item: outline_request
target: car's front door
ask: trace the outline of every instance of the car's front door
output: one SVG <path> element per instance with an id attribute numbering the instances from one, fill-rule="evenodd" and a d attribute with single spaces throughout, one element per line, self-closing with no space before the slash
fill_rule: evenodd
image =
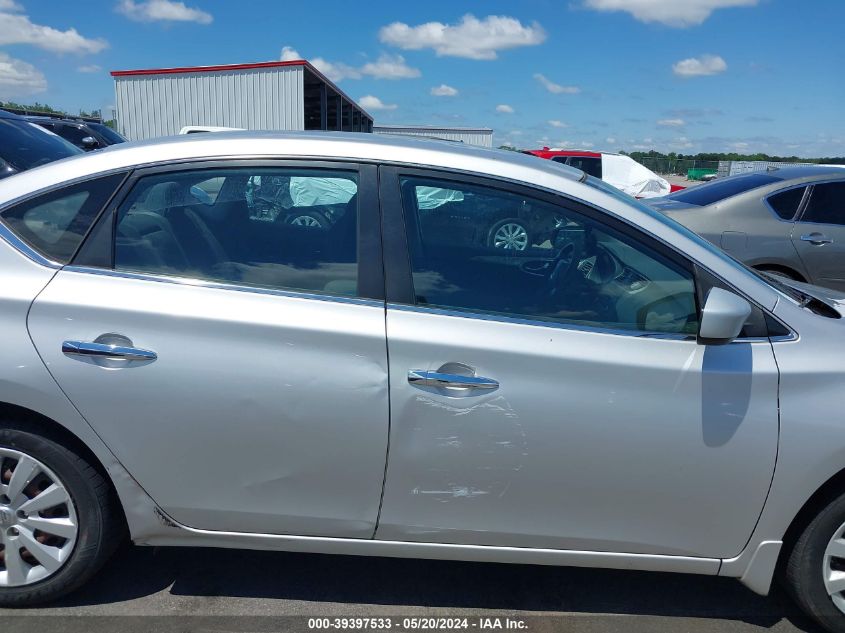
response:
<path id="1" fill-rule="evenodd" d="M 369 538 L 374 531 L 382 487 L 388 428 L 388 391 L 375 168 L 355 166 L 251 162 L 213 166 L 189 166 L 137 175 L 122 201 L 100 220 L 72 265 L 60 271 L 34 303 L 28 321 L 34 344 L 60 386 L 122 463 L 169 516 L 189 526 L 212 530 Z M 299 209 L 290 194 L 259 203 L 250 186 L 258 182 L 281 188 L 338 185 L 331 223 L 297 226 L 286 220 L 292 214 L 324 211 L 315 197 Z"/>
<path id="2" fill-rule="evenodd" d="M 386 236 L 396 237 L 403 212 L 409 253 L 395 252 L 397 239 L 385 240 L 388 293 L 387 326 L 391 383 L 391 436 L 385 490 L 376 539 L 721 557 L 738 555 L 750 535 L 764 503 L 774 467 L 778 432 L 777 373 L 769 340 L 745 340 L 718 347 L 696 344 L 699 299 L 694 267 L 678 254 L 637 231 L 580 204 L 491 181 L 401 169 L 382 171 L 381 182 Z M 465 243 L 460 247 L 418 221 L 417 193 L 423 186 L 457 190 L 474 204 L 453 215 L 483 230 L 492 219 L 482 211 L 486 201 L 500 205 L 503 199 L 558 228 L 523 251 L 499 249 L 483 243 Z"/>
<path id="3" fill-rule="evenodd" d="M 845 290 L 845 181 L 838 181 L 813 185 L 801 216 L 793 228 L 792 241 L 808 272 L 812 283 L 840 290 Z"/>

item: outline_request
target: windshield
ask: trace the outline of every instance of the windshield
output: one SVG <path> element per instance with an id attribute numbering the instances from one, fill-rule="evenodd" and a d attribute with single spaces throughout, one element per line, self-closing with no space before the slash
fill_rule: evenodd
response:
<path id="1" fill-rule="evenodd" d="M 669 195 L 664 198 L 698 206 L 706 206 L 755 188 L 774 183 L 781 179 L 762 173 L 751 173 L 715 180 L 705 184 L 685 189 Z"/>
<path id="2" fill-rule="evenodd" d="M 39 166 L 53 161 L 83 153 L 82 151 L 58 136 L 45 130 L 39 126 L 25 121 L 4 118 L 0 120 L 0 157 L 19 171 Z"/>
<path id="3" fill-rule="evenodd" d="M 112 144 L 127 142 L 128 140 L 114 130 L 106 125 L 97 123 L 89 123 L 88 126 L 92 129 L 97 132 L 105 138 Z"/>

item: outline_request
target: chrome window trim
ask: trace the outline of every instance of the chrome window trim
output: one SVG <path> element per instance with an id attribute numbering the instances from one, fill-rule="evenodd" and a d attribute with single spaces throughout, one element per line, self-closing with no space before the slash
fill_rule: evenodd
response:
<path id="1" fill-rule="evenodd" d="M 762 201 L 764 205 L 768 210 L 776 221 L 789 224 L 795 224 L 803 211 L 803 208 L 807 201 L 813 183 L 801 183 L 786 187 L 770 193 L 763 196 Z M 768 200 L 772 197 L 800 187 L 805 189 L 804 193 L 791 219 L 786 219 L 780 216 L 772 206 Z"/>
<path id="2" fill-rule="evenodd" d="M 245 285 L 194 278 L 148 273 L 124 271 L 93 267 L 68 265 L 61 269 L 64 271 L 143 281 L 148 281 L 193 287 L 250 293 L 254 294 L 323 301 L 385 308 L 384 301 L 379 300 L 339 295 L 322 294 L 308 291 L 286 290 Z"/>
<path id="3" fill-rule="evenodd" d="M 385 307 L 390 310 L 472 319 L 502 323 L 543 327 L 588 333 L 603 334 L 660 340 L 669 340 L 681 342 L 690 342 L 697 345 L 697 336 L 688 334 L 652 332 L 643 332 L 562 322 L 545 321 L 521 317 L 502 315 L 429 306 L 423 306 L 394 303 L 387 303 Z M 766 343 L 799 340 L 794 331 L 790 329 L 790 334 L 777 337 L 739 337 L 730 343 Z"/>
<path id="4" fill-rule="evenodd" d="M 533 319 L 527 317 L 511 316 L 479 312 L 471 310 L 461 310 L 430 306 L 411 305 L 396 303 L 388 303 L 386 308 L 400 311 L 433 314 L 444 316 L 455 317 L 512 324 L 545 327 L 557 329 L 572 330 L 589 333 L 618 335 L 636 338 L 648 338 L 683 341 L 696 342 L 696 336 L 691 334 L 648 332 L 641 332 L 616 328 L 592 326 L 568 322 L 558 322 Z"/>
<path id="5" fill-rule="evenodd" d="M 20 238 L 8 227 L 4 221 L 0 217 L 0 237 L 14 249 L 34 262 L 45 267 L 57 270 L 61 268 L 61 264 L 50 259 L 41 254 Z"/>

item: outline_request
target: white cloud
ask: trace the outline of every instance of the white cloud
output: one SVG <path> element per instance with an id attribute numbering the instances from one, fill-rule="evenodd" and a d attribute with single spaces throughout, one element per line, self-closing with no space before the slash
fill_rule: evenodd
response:
<path id="1" fill-rule="evenodd" d="M 685 120 L 678 118 L 671 118 L 669 119 L 661 119 L 656 122 L 658 126 L 665 127 L 681 127 L 685 125 Z"/>
<path id="2" fill-rule="evenodd" d="M 379 110 L 395 110 L 398 106 L 395 104 L 384 104 L 379 98 L 372 95 L 367 95 L 360 98 L 358 102 L 363 109 L 376 111 Z"/>
<path id="3" fill-rule="evenodd" d="M 407 50 L 433 49 L 438 56 L 450 56 L 481 60 L 496 60 L 499 51 L 518 47 L 540 45 L 546 38 L 546 33 L 536 21 L 530 25 L 524 25 L 514 17 L 490 15 L 480 20 L 471 14 L 466 14 L 459 23 L 453 25 L 436 22 L 430 22 L 415 26 L 400 22 L 395 22 L 381 28 L 379 33 L 380 41 Z"/>
<path id="4" fill-rule="evenodd" d="M 500 104 L 495 107 L 496 112 L 507 114 L 511 114 L 515 111 L 513 107 L 509 105 L 505 104 Z"/>
<path id="5" fill-rule="evenodd" d="M 346 64 L 330 62 L 320 57 L 309 60 L 311 64 L 332 81 L 339 82 L 345 79 L 361 79 L 361 74 L 359 70 Z"/>
<path id="6" fill-rule="evenodd" d="M 48 51 L 59 53 L 97 53 L 108 47 L 108 43 L 102 39 L 90 39 L 83 36 L 73 27 L 63 31 L 47 26 L 32 23 L 27 15 L 10 13 L 9 10 L 16 10 L 20 7 L 13 3 L 5 2 L 0 9 L 0 45 L 29 44 Z"/>
<path id="7" fill-rule="evenodd" d="M 402 56 L 381 55 L 375 62 L 369 62 L 360 67 L 355 67 L 339 62 L 333 62 L 317 57 L 309 60 L 311 64 L 332 81 L 337 82 L 347 79 L 360 79 L 365 75 L 378 79 L 402 79 L 419 77 L 421 73 L 418 69 L 408 66 Z M 289 46 L 284 46 L 280 54 L 280 61 L 289 61 L 306 59 L 297 50 Z"/>
<path id="8" fill-rule="evenodd" d="M 28 96 L 43 92 L 47 89 L 47 82 L 43 74 L 31 64 L 18 59 L 13 58 L 4 52 L 0 52 L 0 98 L 5 99 Z"/>
<path id="9" fill-rule="evenodd" d="M 388 79 L 392 80 L 399 79 L 415 78 L 421 75 L 419 69 L 408 66 L 405 62 L 405 59 L 400 55 L 393 56 L 389 55 L 382 55 L 374 62 L 369 62 L 363 65 L 360 69 L 360 73 L 379 79 Z"/>
<path id="10" fill-rule="evenodd" d="M 449 97 L 457 95 L 459 91 L 455 88 L 445 84 L 440 85 L 432 88 L 431 87 L 430 94 L 434 96 L 445 96 Z"/>
<path id="11" fill-rule="evenodd" d="M 617 142 L 616 141 L 617 139 L 613 137 L 607 137 L 605 140 L 605 142 L 609 144 L 613 144 Z"/>
<path id="12" fill-rule="evenodd" d="M 115 10 L 132 20 L 142 22 L 154 22 L 158 21 L 171 22 L 193 22 L 206 25 L 212 23 L 214 17 L 209 13 L 198 8 L 186 6 L 184 2 L 169 0 L 149 0 L 137 2 L 133 0 L 120 0 Z"/>
<path id="13" fill-rule="evenodd" d="M 78 66 L 76 70 L 81 73 L 97 73 L 102 70 L 101 66 L 94 64 L 84 65 Z"/>
<path id="14" fill-rule="evenodd" d="M 680 28 L 701 24 L 710 17 L 713 11 L 725 8 L 755 6 L 759 0 L 584 0 L 584 5 L 589 8 L 601 11 L 625 11 L 631 14 L 637 20 L 648 23 L 655 22 L 661 23 L 667 26 Z"/>
<path id="15" fill-rule="evenodd" d="M 9 12 L 22 11 L 24 7 L 14 0 L 0 0 L 0 11 L 7 11 Z"/>
<path id="16" fill-rule="evenodd" d="M 542 84 L 547 91 L 554 94 L 577 94 L 581 92 L 580 88 L 576 86 L 564 86 L 553 82 L 540 73 L 535 73 L 533 76 L 535 80 Z"/>
<path id="17" fill-rule="evenodd" d="M 718 55 L 706 54 L 696 58 L 690 58 L 682 60 L 673 64 L 672 69 L 675 75 L 686 78 L 689 77 L 715 75 L 723 72 L 727 69 L 727 65 L 724 59 Z"/>
<path id="18" fill-rule="evenodd" d="M 302 60 L 303 58 L 295 49 L 289 46 L 284 46 L 280 54 L 280 61 L 287 61 Z"/>
<path id="19" fill-rule="evenodd" d="M 728 144 L 728 147 L 738 152 L 739 152 L 749 149 L 749 143 L 745 142 L 734 142 Z"/>
<path id="20" fill-rule="evenodd" d="M 580 145 L 582 149 L 590 149 L 594 147 L 594 143 L 587 141 L 582 141 Z"/>
<path id="21" fill-rule="evenodd" d="M 547 122 L 551 127 L 558 128 L 563 128 L 570 127 L 565 123 L 559 120 L 548 120 Z"/>

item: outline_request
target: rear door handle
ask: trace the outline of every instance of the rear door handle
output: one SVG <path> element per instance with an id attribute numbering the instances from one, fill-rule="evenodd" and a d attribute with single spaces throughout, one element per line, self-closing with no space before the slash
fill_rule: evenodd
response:
<path id="1" fill-rule="evenodd" d="M 810 242 L 813 245 L 821 245 L 833 243 L 833 239 L 828 237 L 823 234 L 817 232 L 813 232 L 815 233 L 806 234 L 799 236 L 802 241 Z"/>
<path id="2" fill-rule="evenodd" d="M 492 390 L 499 387 L 498 381 L 489 378 L 474 376 L 470 376 L 433 371 L 421 370 L 410 370 L 408 373 L 408 382 L 413 385 L 422 386 L 428 386 L 446 388 L 462 388 L 482 390 Z"/>
<path id="3" fill-rule="evenodd" d="M 153 361 L 157 359 L 157 354 L 150 350 L 111 344 L 107 344 L 94 342 L 86 342 L 67 340 L 62 343 L 62 352 L 67 356 L 74 357 L 74 356 L 141 361 Z"/>

